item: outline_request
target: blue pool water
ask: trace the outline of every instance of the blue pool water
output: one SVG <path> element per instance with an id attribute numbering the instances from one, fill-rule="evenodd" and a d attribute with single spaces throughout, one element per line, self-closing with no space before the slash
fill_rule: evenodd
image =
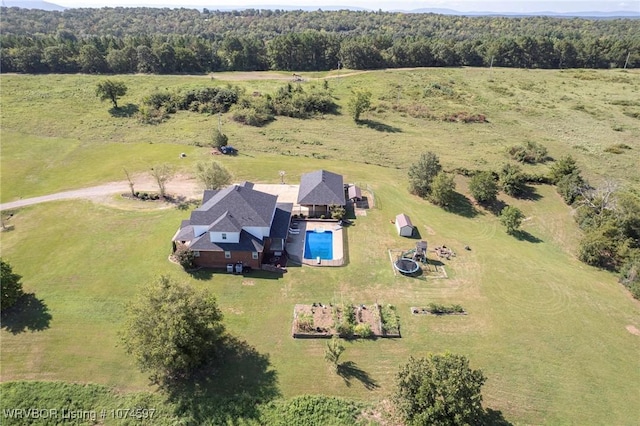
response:
<path id="1" fill-rule="evenodd" d="M 333 246 L 332 242 L 333 236 L 331 231 L 318 232 L 314 231 L 306 231 L 304 255 L 304 259 L 317 259 L 318 255 L 322 260 L 333 260 Z"/>

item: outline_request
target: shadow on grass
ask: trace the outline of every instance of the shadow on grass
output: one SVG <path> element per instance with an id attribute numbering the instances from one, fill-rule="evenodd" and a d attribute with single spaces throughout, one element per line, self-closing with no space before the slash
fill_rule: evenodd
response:
<path id="1" fill-rule="evenodd" d="M 227 420 L 250 419 L 258 419 L 258 404 L 267 402 L 281 396 L 277 383 L 277 373 L 272 369 L 268 355 L 260 353 L 245 341 L 230 336 L 226 339 L 214 366 L 204 368 L 197 372 L 190 378 L 165 386 L 169 400 L 175 404 L 177 413 L 187 424 L 229 424 Z"/>
<path id="2" fill-rule="evenodd" d="M 140 110 L 137 105 L 129 103 L 127 105 L 116 108 L 112 107 L 109 111 L 110 115 L 114 117 L 118 117 L 123 118 L 132 116 Z"/>
<path id="3" fill-rule="evenodd" d="M 543 197 L 541 195 L 537 193 L 535 187 L 527 185 L 524 185 L 522 191 L 516 197 L 523 200 L 538 201 Z"/>
<path id="4" fill-rule="evenodd" d="M 213 279 L 215 274 L 226 275 L 230 274 L 224 269 L 207 268 L 203 267 L 195 270 L 185 271 L 194 279 L 201 281 L 207 281 Z M 259 269 L 251 269 L 243 272 L 241 275 L 246 278 L 272 279 L 275 280 L 283 278 L 283 273 L 267 271 Z"/>
<path id="5" fill-rule="evenodd" d="M 15 305 L 3 312 L 1 317 L 2 327 L 13 334 L 18 334 L 27 331 L 41 331 L 49 328 L 49 325 L 52 318 L 47 306 L 42 300 L 37 298 L 33 293 L 27 293 L 17 300 Z"/>
<path id="6" fill-rule="evenodd" d="M 520 230 L 516 230 L 512 235 L 517 239 L 521 241 L 524 241 L 532 243 L 540 243 L 544 241 L 540 239 L 539 238 L 534 236 L 526 231 Z"/>
<path id="7" fill-rule="evenodd" d="M 358 367 L 356 363 L 352 361 L 348 361 L 342 363 L 338 365 L 337 372 L 340 377 L 342 377 L 348 387 L 352 386 L 351 385 L 351 381 L 355 379 L 356 380 L 362 383 L 363 386 L 368 390 L 372 390 L 378 388 L 379 386 L 375 380 L 365 371 Z"/>
<path id="8" fill-rule="evenodd" d="M 500 216 L 501 213 L 504 208 L 508 206 L 504 201 L 497 199 L 496 200 L 490 203 L 486 203 L 482 205 L 495 216 Z"/>
<path id="9" fill-rule="evenodd" d="M 479 424 L 490 426 L 513 426 L 511 422 L 507 421 L 504 417 L 501 411 L 487 408 L 481 418 Z"/>
<path id="10" fill-rule="evenodd" d="M 367 119 L 362 120 L 358 120 L 357 123 L 359 125 L 363 125 L 369 128 L 380 132 L 393 133 L 398 133 L 403 131 L 400 128 L 392 126 L 373 120 Z"/>
<path id="11" fill-rule="evenodd" d="M 445 208 L 446 211 L 468 218 L 472 218 L 480 214 L 480 211 L 475 208 L 470 200 L 465 196 L 455 191 L 453 197 L 452 195 L 452 200 Z"/>

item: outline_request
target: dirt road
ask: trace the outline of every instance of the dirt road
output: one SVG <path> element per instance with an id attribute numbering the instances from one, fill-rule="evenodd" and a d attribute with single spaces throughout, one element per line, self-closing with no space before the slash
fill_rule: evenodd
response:
<path id="1" fill-rule="evenodd" d="M 95 200 L 102 199 L 106 196 L 121 193 L 126 193 L 130 191 L 129 185 L 127 181 L 120 181 L 118 182 L 110 182 L 102 185 L 74 190 L 67 191 L 36 197 L 23 199 L 6 203 L 0 204 L 0 210 L 8 210 L 41 203 L 45 202 L 69 199 L 91 199 Z M 166 185 L 167 193 L 180 195 L 189 198 L 199 198 L 201 195 L 201 190 L 196 180 L 187 176 L 179 175 L 170 180 Z M 150 176 L 141 175 L 133 177 L 135 191 L 154 192 L 158 191 L 157 185 Z"/>

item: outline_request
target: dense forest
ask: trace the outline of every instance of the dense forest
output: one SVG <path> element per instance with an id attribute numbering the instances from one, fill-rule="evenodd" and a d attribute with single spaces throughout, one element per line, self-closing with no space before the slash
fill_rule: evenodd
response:
<path id="1" fill-rule="evenodd" d="M 323 71 L 342 67 L 354 69 L 447 66 L 492 66 L 534 68 L 600 68 L 640 66 L 640 33 L 636 19 L 570 19 L 543 17 L 518 18 L 445 16 L 441 15 L 351 11 L 316 11 L 248 10 L 227 12 L 191 9 L 128 8 L 70 9 L 61 12 L 2 7 L 0 25 L 1 71 L 25 73 L 199 73 L 230 70 L 269 70 Z"/>

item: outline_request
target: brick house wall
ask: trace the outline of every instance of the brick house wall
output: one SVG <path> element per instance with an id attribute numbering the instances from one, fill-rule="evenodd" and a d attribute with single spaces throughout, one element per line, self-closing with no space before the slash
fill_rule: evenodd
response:
<path id="1" fill-rule="evenodd" d="M 258 259 L 253 259 L 252 252 L 231 251 L 231 258 L 226 258 L 224 251 L 211 251 L 213 252 L 199 251 L 200 255 L 194 259 L 195 265 L 199 266 L 217 268 L 226 268 L 226 265 L 232 263 L 234 264 L 240 262 L 245 266 L 249 266 L 254 269 L 260 269 L 262 258 L 262 253 L 258 253 Z"/>

